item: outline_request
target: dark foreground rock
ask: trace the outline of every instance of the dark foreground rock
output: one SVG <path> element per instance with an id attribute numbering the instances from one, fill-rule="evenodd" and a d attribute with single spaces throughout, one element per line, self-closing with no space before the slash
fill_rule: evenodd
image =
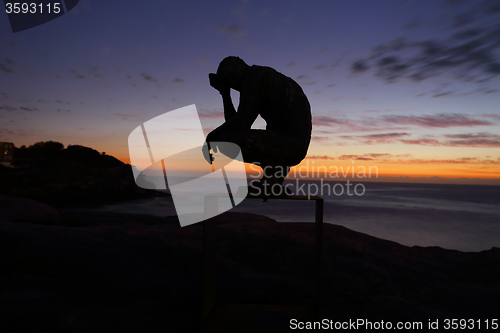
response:
<path id="1" fill-rule="evenodd" d="M 15 221 L 15 215 L 0 215 L 0 324 L 2 332 L 193 332 L 199 330 L 201 284 L 202 224 L 180 228 L 175 217 L 161 217 L 103 212 L 79 209 L 54 210 L 40 206 L 48 221 L 27 218 Z M 408 247 L 353 231 L 341 226 L 324 224 L 324 303 L 322 317 L 337 321 L 361 319 L 395 321 L 407 320 L 424 322 L 424 328 L 429 319 L 477 318 L 497 318 L 500 311 L 500 250 L 496 248 L 476 253 L 467 253 L 439 248 Z M 314 227 L 313 223 L 279 223 L 264 216 L 239 213 L 226 213 L 220 216 L 219 235 L 218 300 L 228 303 L 277 305 L 269 313 L 283 305 L 307 306 L 311 303 L 313 269 Z"/>

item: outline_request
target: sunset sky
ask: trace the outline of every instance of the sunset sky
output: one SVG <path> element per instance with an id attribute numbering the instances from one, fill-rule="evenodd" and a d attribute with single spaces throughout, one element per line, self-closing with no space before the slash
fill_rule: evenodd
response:
<path id="1" fill-rule="evenodd" d="M 114 1 L 82 0 L 72 11 L 46 24 L 13 34 L 6 13 L 0 15 L 0 141 L 13 142 L 17 147 L 50 140 L 91 147 L 128 162 L 127 138 L 132 131 L 143 122 L 169 111 L 196 103 L 205 134 L 223 122 L 222 103 L 219 93 L 209 86 L 208 73 L 216 71 L 219 62 L 227 55 L 240 56 L 247 64 L 269 66 L 297 81 L 309 98 L 313 116 L 313 137 L 304 166 L 377 166 L 381 179 L 394 180 L 421 177 L 430 182 L 440 182 L 444 178 L 484 178 L 489 180 L 452 180 L 458 182 L 500 184 L 500 4 L 495 1 L 372 1 L 230 1 L 204 2 Z M 259 118 L 254 128 L 264 128 L 265 122 Z M 233 92 L 233 103 L 238 106 L 238 94 Z"/>

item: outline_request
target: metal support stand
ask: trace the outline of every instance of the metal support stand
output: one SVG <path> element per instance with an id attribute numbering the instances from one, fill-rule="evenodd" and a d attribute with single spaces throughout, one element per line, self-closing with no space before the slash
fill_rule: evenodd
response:
<path id="1" fill-rule="evenodd" d="M 216 249 L 217 243 L 217 217 L 213 217 L 203 222 L 203 264 L 202 287 L 202 296 L 201 327 L 203 333 L 205 325 L 216 302 L 216 269 L 217 253 Z M 267 199 L 290 200 L 315 200 L 315 270 L 314 283 L 313 308 L 315 320 L 320 320 L 322 297 L 322 239 L 323 217 L 323 207 L 324 199 L 318 196 L 274 196 L 265 198 L 261 196 L 248 196 L 247 199 Z M 209 212 L 216 212 L 218 204 L 218 196 L 215 195 L 206 197 L 205 202 L 205 209 Z"/>

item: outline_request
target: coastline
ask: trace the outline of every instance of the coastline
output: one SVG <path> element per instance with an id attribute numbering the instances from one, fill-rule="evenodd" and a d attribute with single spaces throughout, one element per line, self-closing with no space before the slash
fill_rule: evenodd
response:
<path id="1" fill-rule="evenodd" d="M 201 254 L 202 224 L 179 228 L 177 218 L 107 212 L 87 209 L 57 209 L 31 200 L 8 197 L 10 203 L 2 208 L 0 219 L 4 295 L 2 322 L 19 330 L 90 331 L 122 330 L 173 331 L 194 331 L 198 329 L 201 286 Z M 324 224 L 323 239 L 323 262 L 324 304 L 322 317 L 338 320 L 362 318 L 373 320 L 426 320 L 436 318 L 492 318 L 499 313 L 500 283 L 500 248 L 477 252 L 463 252 L 435 247 L 409 247 L 354 231 L 338 225 Z M 225 303 L 292 305 L 302 306 L 308 302 L 312 284 L 310 278 L 314 245 L 313 225 L 309 223 L 293 223 L 279 222 L 257 214 L 228 212 L 219 216 L 218 298 Z M 35 213 L 25 215 L 31 209 Z"/>

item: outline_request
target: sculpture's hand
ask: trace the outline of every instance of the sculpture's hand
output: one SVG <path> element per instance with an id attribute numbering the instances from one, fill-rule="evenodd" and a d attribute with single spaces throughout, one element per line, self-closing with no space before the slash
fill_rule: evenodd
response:
<path id="1" fill-rule="evenodd" d="M 210 164 L 212 164 L 214 158 L 210 152 L 210 148 L 207 142 L 206 141 L 202 147 L 202 152 L 205 160 Z"/>
<path id="2" fill-rule="evenodd" d="M 202 147 L 202 152 L 205 159 L 209 164 L 212 164 L 215 159 L 210 151 L 211 149 L 213 153 L 217 153 L 218 150 L 216 145 L 215 145 L 212 147 L 211 148 L 210 141 L 210 133 L 207 137 L 206 141 Z"/>
<path id="3" fill-rule="evenodd" d="M 221 93 L 221 94 L 228 93 L 230 92 L 230 88 L 228 84 L 224 83 L 215 73 L 210 73 L 209 76 L 210 85 Z"/>

